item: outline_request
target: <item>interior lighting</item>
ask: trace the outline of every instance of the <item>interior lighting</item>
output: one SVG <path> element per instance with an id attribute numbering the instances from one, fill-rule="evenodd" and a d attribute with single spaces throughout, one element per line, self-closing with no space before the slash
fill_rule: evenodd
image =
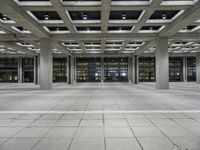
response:
<path id="1" fill-rule="evenodd" d="M 83 15 L 83 19 L 86 20 L 87 20 L 87 14 L 84 13 Z"/>
<path id="2" fill-rule="evenodd" d="M 2 19 L 4 20 L 7 20 L 6 14 L 5 16 L 4 14 Z"/>
<path id="3" fill-rule="evenodd" d="M 49 15 L 47 14 L 45 14 L 44 17 L 45 20 L 49 20 Z"/>
<path id="4" fill-rule="evenodd" d="M 167 14 L 165 13 L 162 14 L 162 19 L 167 19 Z"/>
<path id="5" fill-rule="evenodd" d="M 122 19 L 125 20 L 126 18 L 126 14 L 124 12 L 122 15 Z"/>

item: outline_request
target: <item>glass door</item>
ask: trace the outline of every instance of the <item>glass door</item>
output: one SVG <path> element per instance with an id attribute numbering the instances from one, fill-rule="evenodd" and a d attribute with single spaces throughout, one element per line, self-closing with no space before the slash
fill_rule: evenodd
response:
<path id="1" fill-rule="evenodd" d="M 169 81 L 174 82 L 179 82 L 183 81 L 183 58 L 181 57 L 170 57 L 169 60 Z"/>
<path id="2" fill-rule="evenodd" d="M 53 58 L 53 82 L 67 82 L 67 58 L 63 57 L 64 58 L 60 57 L 55 57 L 57 58 Z"/>
<path id="3" fill-rule="evenodd" d="M 188 57 L 187 60 L 187 81 L 190 82 L 195 82 L 196 80 L 196 58 L 194 57 Z"/>
<path id="4" fill-rule="evenodd" d="M 18 59 L 16 58 L 0 58 L 0 82 L 18 82 Z"/>
<path id="5" fill-rule="evenodd" d="M 139 60 L 139 82 L 154 82 L 155 80 L 155 58 L 151 57 L 140 57 Z"/>
<path id="6" fill-rule="evenodd" d="M 104 81 L 107 82 L 127 82 L 128 80 L 128 58 L 104 58 Z"/>
<path id="7" fill-rule="evenodd" d="M 23 82 L 33 82 L 34 80 L 34 59 L 32 58 L 24 58 L 22 59 L 22 63 L 23 77 Z"/>
<path id="8" fill-rule="evenodd" d="M 100 82 L 101 80 L 101 59 L 99 58 L 77 58 L 76 61 L 76 72 L 77 72 L 76 74 L 77 82 Z"/>

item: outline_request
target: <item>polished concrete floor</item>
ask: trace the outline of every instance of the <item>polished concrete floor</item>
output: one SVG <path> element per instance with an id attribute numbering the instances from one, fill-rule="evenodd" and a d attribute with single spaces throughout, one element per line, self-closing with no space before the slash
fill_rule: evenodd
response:
<path id="1" fill-rule="evenodd" d="M 31 84 L 12 84 L 0 83 L 0 150 L 93 150 L 200 150 L 200 84 L 192 83 L 170 83 L 170 90 L 155 90 L 155 83 L 141 83 L 137 85 L 126 83 L 87 83 L 70 85 L 64 84 L 54 84 L 54 89 L 50 91 L 40 91 L 39 86 Z"/>

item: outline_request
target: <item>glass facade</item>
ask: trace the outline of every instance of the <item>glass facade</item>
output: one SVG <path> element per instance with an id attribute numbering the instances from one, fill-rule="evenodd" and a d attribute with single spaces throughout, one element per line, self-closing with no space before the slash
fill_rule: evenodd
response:
<path id="1" fill-rule="evenodd" d="M 62 57 L 60 58 L 53 58 L 53 82 L 67 82 L 67 58 Z"/>
<path id="2" fill-rule="evenodd" d="M 128 80 L 128 58 L 104 58 L 104 81 L 107 82 L 116 82 L 114 81 L 123 82 L 127 82 Z"/>
<path id="3" fill-rule="evenodd" d="M 101 80 L 101 58 L 77 58 L 76 61 L 76 70 L 77 82 L 100 82 Z"/>
<path id="4" fill-rule="evenodd" d="M 21 82 L 34 82 L 34 59 L 32 58 L 23 58 L 22 61 L 22 65 L 23 75 L 23 79 L 22 77 L 23 81 Z"/>
<path id="5" fill-rule="evenodd" d="M 151 57 L 140 57 L 139 60 L 139 82 L 154 82 L 155 80 L 155 58 Z"/>
<path id="6" fill-rule="evenodd" d="M 187 60 L 187 81 L 192 82 L 196 81 L 196 58 L 194 57 L 188 57 Z"/>
<path id="7" fill-rule="evenodd" d="M 103 57 L 103 62 L 101 65 L 101 57 L 79 57 L 75 59 L 75 71 L 74 76 L 77 82 L 101 82 L 101 68 L 104 72 L 102 79 L 106 82 L 128 82 L 128 57 Z M 183 67 L 183 57 L 169 57 L 169 82 L 183 82 L 183 69 L 186 73 L 186 77 L 188 82 L 196 82 L 196 57 L 186 57 L 186 61 L 185 70 Z M 19 58 L 0 58 L 0 82 L 18 82 L 18 77 L 21 72 L 19 72 Z M 138 63 L 139 82 L 156 82 L 156 66 L 155 57 L 140 57 Z M 67 57 L 53 57 L 53 82 L 67 82 L 67 68 L 68 66 Z M 34 82 L 34 58 L 30 57 L 28 58 L 22 58 L 22 82 Z"/>
<path id="8" fill-rule="evenodd" d="M 18 82 L 18 59 L 16 58 L 0 58 L 0 82 Z"/>
<path id="9" fill-rule="evenodd" d="M 179 82 L 183 81 L 183 58 L 181 57 L 170 57 L 169 60 L 169 81 L 172 82 Z"/>

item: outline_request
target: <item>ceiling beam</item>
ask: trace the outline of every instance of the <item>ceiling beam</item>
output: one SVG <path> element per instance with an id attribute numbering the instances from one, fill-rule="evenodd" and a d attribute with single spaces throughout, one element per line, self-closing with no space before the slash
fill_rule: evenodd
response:
<path id="1" fill-rule="evenodd" d="M 24 52 L 29 55 L 36 55 L 38 54 L 32 51 L 28 50 L 28 48 L 22 47 L 15 44 L 17 43 L 9 42 L 0 42 L 0 44 L 5 46 L 7 48 L 12 48 L 17 50 L 9 50 L 11 51 L 15 51 L 13 52 L 18 51 Z"/>
<path id="2" fill-rule="evenodd" d="M 187 26 L 192 24 L 199 19 L 200 19 L 200 1 L 198 1 L 198 2 L 186 11 L 180 16 L 162 30 L 159 34 L 161 36 L 172 36 L 183 28 Z"/>
<path id="3" fill-rule="evenodd" d="M 135 55 L 139 55 L 143 54 L 145 50 L 147 50 L 153 46 L 155 45 L 155 40 L 151 40 L 147 42 L 142 46 L 141 46 L 139 50 L 138 50 L 134 53 Z"/>
<path id="4" fill-rule="evenodd" d="M 10 18 L 16 22 L 30 31 L 34 34 L 41 38 L 48 37 L 49 35 L 41 26 L 26 13 L 26 11 L 24 11 L 22 7 L 20 7 L 12 0 L 1 0 L 1 2 L 0 9 L 2 13 L 7 15 Z"/>

